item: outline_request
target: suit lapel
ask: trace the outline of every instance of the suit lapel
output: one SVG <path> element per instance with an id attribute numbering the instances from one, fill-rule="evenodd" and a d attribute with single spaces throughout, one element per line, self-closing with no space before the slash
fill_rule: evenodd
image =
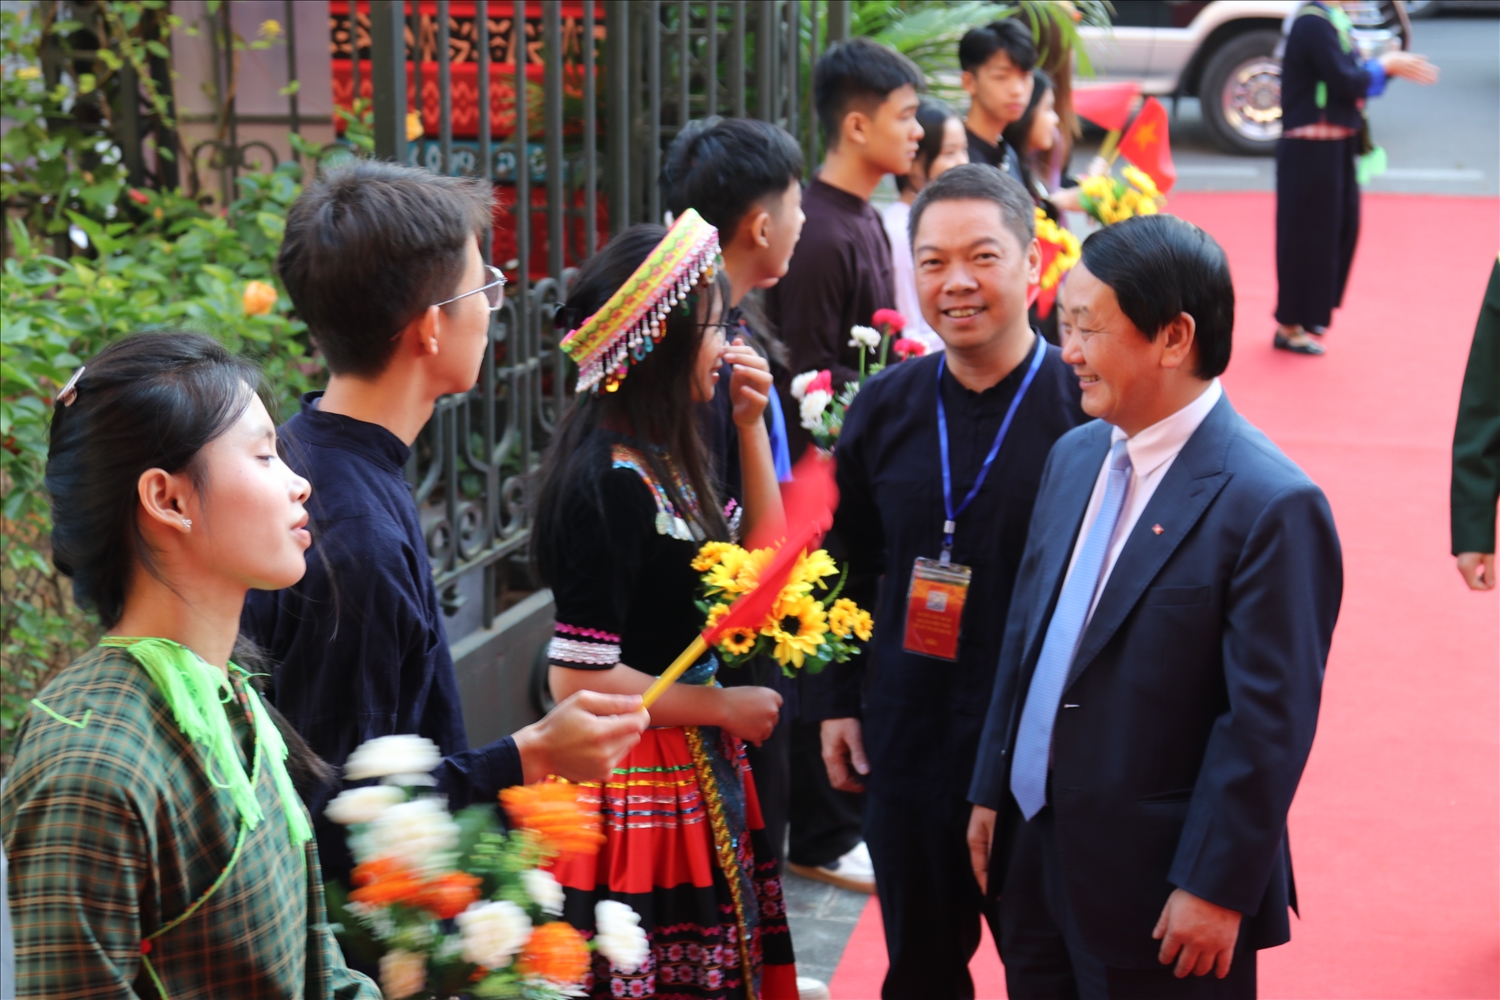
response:
<path id="1" fill-rule="evenodd" d="M 1172 554 L 1190 532 L 1232 475 L 1224 471 L 1224 458 L 1239 419 L 1225 395 L 1216 405 L 1185 445 L 1137 521 L 1107 581 L 1095 612 L 1085 631 L 1069 672 L 1067 684 L 1071 685 L 1110 640 Z M 1158 524 L 1165 528 L 1159 536 L 1151 529 Z"/>

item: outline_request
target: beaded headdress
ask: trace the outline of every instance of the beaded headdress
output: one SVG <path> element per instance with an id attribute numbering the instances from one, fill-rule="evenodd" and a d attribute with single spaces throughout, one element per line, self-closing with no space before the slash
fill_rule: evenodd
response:
<path id="1" fill-rule="evenodd" d="M 578 391 L 615 391 L 631 365 L 643 360 L 663 337 L 667 314 L 698 285 L 710 282 L 715 274 L 719 252 L 718 232 L 690 208 L 676 219 L 665 237 L 606 303 L 562 340 L 560 347 L 579 367 Z"/>

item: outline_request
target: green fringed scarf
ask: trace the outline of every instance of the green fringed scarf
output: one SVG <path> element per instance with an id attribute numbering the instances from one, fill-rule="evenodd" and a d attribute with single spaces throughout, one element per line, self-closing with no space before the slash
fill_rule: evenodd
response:
<path id="1" fill-rule="evenodd" d="M 252 830 L 265 818 L 250 777 L 240 761 L 225 705 L 235 695 L 226 674 L 176 642 L 159 638 L 108 637 L 101 638 L 99 645 L 126 649 L 148 674 L 168 704 L 183 734 L 205 749 L 208 780 L 229 793 L 246 828 Z M 257 753 L 264 754 L 282 802 L 291 844 L 298 848 L 312 837 L 308 816 L 286 770 L 287 746 L 255 690 L 246 682 L 244 688 L 251 710 Z M 248 678 L 242 669 L 230 662 L 229 669 Z"/>

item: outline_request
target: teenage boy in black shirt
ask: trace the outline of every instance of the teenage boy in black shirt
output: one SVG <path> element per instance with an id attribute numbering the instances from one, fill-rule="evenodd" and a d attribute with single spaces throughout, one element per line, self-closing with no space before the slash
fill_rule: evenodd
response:
<path id="1" fill-rule="evenodd" d="M 1019 182 L 984 164 L 955 166 L 922 190 L 912 209 L 910 226 L 919 302 L 925 319 L 945 343 L 945 352 L 891 366 L 866 382 L 847 414 L 836 455 L 840 501 L 829 543 L 849 567 L 848 595 L 875 614 L 875 633 L 864 654 L 831 669 L 817 699 L 805 693 L 804 715 L 822 718 L 823 755 L 835 788 L 866 788 L 865 833 L 874 864 L 890 963 L 882 997 L 974 997 L 968 964 L 980 940 L 980 914 L 995 922 L 970 869 L 966 840 L 969 784 L 998 662 L 1006 615 L 1046 457 L 1057 438 L 1086 420 L 1077 379 L 1059 353 L 1027 325 L 1027 289 L 1040 268 L 1031 198 Z"/>
<path id="2" fill-rule="evenodd" d="M 790 379 L 807 371 L 829 369 L 835 386 L 857 380 L 858 349 L 849 346 L 851 327 L 870 324 L 875 310 L 896 306 L 890 248 L 879 213 L 868 202 L 884 175 L 908 173 L 923 132 L 916 118 L 922 74 L 906 57 L 869 39 L 858 38 L 829 47 L 814 67 L 813 99 L 827 150 L 824 161 L 801 198 L 806 223 L 785 276 L 765 295 L 768 318 L 777 328 L 790 356 L 786 374 L 778 386 L 783 399 L 790 399 Z M 874 880 L 861 832 L 862 798 L 832 790 L 821 761 L 818 725 L 800 720 L 792 725 L 791 774 L 791 826 L 787 866 L 794 873 L 860 891 L 874 892 Z M 803 453 L 812 438 L 795 417 L 787 421 L 793 462 Z"/>
<path id="3" fill-rule="evenodd" d="M 767 311 L 788 349 L 790 375 L 828 368 L 836 387 L 857 379 L 859 348 L 849 347 L 851 327 L 870 324 L 874 311 L 896 306 L 890 249 L 879 214 L 868 201 L 885 174 L 907 174 L 923 133 L 916 119 L 922 74 L 906 57 L 867 38 L 858 38 L 834 45 L 818 59 L 814 72 L 814 103 L 827 149 L 823 163 L 803 194 L 802 206 L 807 221 L 786 275 L 767 295 Z M 794 462 L 811 439 L 797 421 L 789 421 Z M 789 398 L 789 383 L 781 386 L 784 398 Z"/>
<path id="4" fill-rule="evenodd" d="M 764 321 L 746 297 L 752 290 L 773 287 L 785 274 L 803 228 L 802 193 L 803 158 L 794 138 L 775 124 L 747 118 L 711 119 L 689 122 L 668 149 L 660 181 L 664 204 L 675 217 L 692 208 L 718 230 L 724 270 L 730 286 L 730 307 L 724 317 L 727 339 L 741 338 L 768 358 L 774 372 L 786 380 L 786 348 L 766 330 Z M 782 716 L 771 736 L 758 747 L 746 745 L 766 826 L 777 857 L 784 863 L 789 810 L 790 720 L 796 717 L 796 684 L 771 660 L 762 658 L 738 670 L 721 671 L 719 680 L 727 685 L 750 684 L 770 687 L 783 696 Z M 713 402 L 707 405 L 706 434 L 716 469 L 729 497 L 739 497 L 738 447 L 732 415 L 729 372 L 720 377 Z M 787 481 L 791 474 L 786 432 L 787 415 L 774 387 L 766 407 L 778 479 Z"/>
<path id="5" fill-rule="evenodd" d="M 1019 181 L 1023 179 L 1018 152 L 1003 139 L 1002 132 L 1024 116 L 1031 98 L 1034 84 L 1033 72 L 1039 58 L 1029 29 L 1017 19 L 1003 19 L 967 32 L 960 41 L 958 54 L 961 71 L 961 85 L 972 101 L 965 121 L 969 143 L 969 162 L 998 167 Z"/>
<path id="6" fill-rule="evenodd" d="M 494 210 L 489 184 L 376 161 L 361 161 L 325 174 L 305 191 L 289 212 L 277 269 L 331 372 L 327 391 L 311 393 L 280 432 L 288 464 L 313 484 L 308 507 L 314 539 L 305 577 L 291 589 L 249 594 L 242 628 L 274 661 L 273 701 L 321 757 L 338 769 L 359 744 L 381 735 L 416 734 L 432 740 L 445 757 L 431 773 L 453 808 L 494 799 L 500 789 L 555 773 L 577 780 L 603 781 L 649 722 L 638 697 L 580 692 L 559 705 L 542 721 L 484 747 L 468 749 L 454 669 L 416 506 L 402 473 L 412 445 L 441 395 L 470 390 L 477 379 L 504 279 L 483 261 L 479 249 Z M 323 807 L 340 790 L 337 783 L 308 799 L 326 873 L 346 880 L 352 864 L 343 828 L 324 818 Z"/>

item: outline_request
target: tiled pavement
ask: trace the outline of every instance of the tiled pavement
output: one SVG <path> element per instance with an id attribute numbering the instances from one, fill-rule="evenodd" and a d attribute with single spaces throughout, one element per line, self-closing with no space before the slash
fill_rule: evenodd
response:
<path id="1" fill-rule="evenodd" d="M 848 941 L 867 903 L 871 897 L 787 873 L 783 883 L 799 976 L 816 978 L 826 983 L 830 982 Z"/>

